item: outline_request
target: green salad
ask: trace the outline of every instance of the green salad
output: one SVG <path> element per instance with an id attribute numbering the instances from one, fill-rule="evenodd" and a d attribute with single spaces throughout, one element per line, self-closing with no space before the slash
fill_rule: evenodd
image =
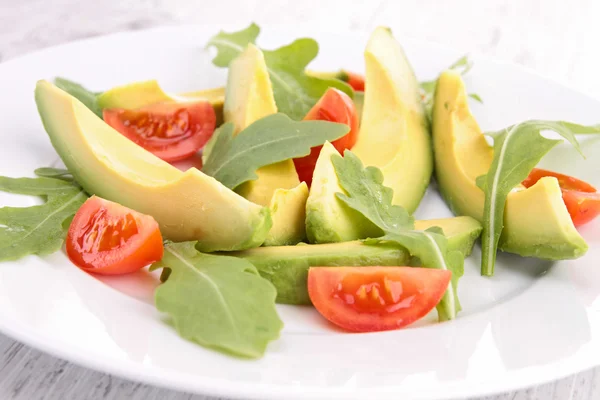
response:
<path id="1" fill-rule="evenodd" d="M 74 265 L 91 274 L 122 275 L 148 267 L 161 282 L 155 293 L 155 304 L 181 336 L 208 348 L 241 357 L 260 358 L 284 328 L 275 303 L 314 307 L 326 320 L 350 332 L 370 332 L 403 328 L 436 309 L 439 322 L 460 317 L 459 287 L 466 259 L 481 236 L 481 275 L 493 277 L 497 250 L 554 261 L 582 257 L 589 247 L 576 228 L 593 220 L 600 212 L 600 195 L 593 186 L 576 178 L 535 167 L 545 154 L 565 140 L 581 153 L 577 136 L 600 133 L 600 126 L 584 126 L 573 122 L 536 120 L 517 122 L 499 131 L 483 134 L 470 110 L 468 100 L 483 101 L 477 94 L 467 92 L 462 77 L 473 65 L 463 56 L 431 82 L 418 80 L 402 48 L 388 27 L 375 28 L 364 52 L 365 75 L 347 70 L 317 71 L 308 68 L 320 50 L 316 41 L 305 37 L 273 50 L 258 47 L 259 27 L 253 24 L 237 33 L 219 32 L 205 46 L 217 51 L 212 64 L 229 71 L 225 86 L 196 90 L 176 94 L 165 91 L 157 81 L 136 82 L 98 92 L 64 78 L 37 81 L 34 98 L 45 130 L 65 168 L 42 167 L 34 171 L 36 177 L 0 177 L 0 191 L 44 198 L 43 205 L 0 208 L 0 261 L 16 260 L 31 255 L 43 256 L 63 250 Z M 455 217 L 418 221 L 413 217 L 427 189 L 439 191 Z M 549 139 L 544 131 L 556 132 L 563 139 Z"/>

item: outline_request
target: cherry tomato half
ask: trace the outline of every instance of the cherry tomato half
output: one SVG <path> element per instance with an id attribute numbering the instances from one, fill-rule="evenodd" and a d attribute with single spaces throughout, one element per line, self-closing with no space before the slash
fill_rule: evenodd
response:
<path id="1" fill-rule="evenodd" d="M 308 290 L 311 301 L 319 312 L 331 322 L 347 330 L 359 332 L 367 332 L 399 329 L 425 316 L 438 304 L 448 287 L 451 277 L 451 271 L 424 268 L 406 267 L 313 267 L 309 269 L 308 282 Z"/>
<path id="2" fill-rule="evenodd" d="M 363 91 L 364 93 L 365 87 L 365 80 L 364 76 L 356 73 L 351 72 L 344 70 L 344 74 L 346 75 L 346 82 L 356 91 Z"/>
<path id="3" fill-rule="evenodd" d="M 153 217 L 139 213 L 116 203 L 92 195 L 80 208 L 72 221 L 67 235 L 66 246 L 67 255 L 73 263 L 83 270 L 100 274 L 111 275 L 123 274 L 137 271 L 145 266 L 161 259 L 163 255 L 162 237 L 157 223 Z"/>
<path id="4" fill-rule="evenodd" d="M 320 120 L 329 121 L 347 124 L 351 130 L 344 136 L 332 142 L 333 146 L 342 154 L 345 149 L 351 149 L 356 142 L 358 134 L 359 121 L 355 106 L 351 98 L 344 93 L 334 88 L 329 88 L 322 97 L 306 116 L 303 120 Z M 313 172 L 322 146 L 312 147 L 310 155 L 293 160 L 300 179 L 310 185 L 312 181 Z"/>
<path id="5" fill-rule="evenodd" d="M 593 220 L 596 216 L 600 214 L 600 195 L 594 187 L 588 183 L 573 177 L 566 175 L 542 169 L 534 168 L 526 179 L 522 183 L 525 187 L 529 188 L 539 181 L 543 177 L 556 177 L 561 188 L 563 200 L 568 210 L 572 220 L 575 226 L 580 226 Z"/>
<path id="6" fill-rule="evenodd" d="M 114 109 L 104 109 L 103 114 L 104 121 L 132 141 L 166 161 L 172 162 L 188 158 L 204 146 L 214 132 L 216 124 L 215 111 L 208 101 L 188 103 L 159 103 L 134 110 Z"/>

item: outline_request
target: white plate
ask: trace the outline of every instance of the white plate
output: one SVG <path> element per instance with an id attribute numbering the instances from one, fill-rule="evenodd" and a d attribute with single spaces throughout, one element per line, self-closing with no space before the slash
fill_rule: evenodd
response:
<path id="1" fill-rule="evenodd" d="M 143 272 L 124 277 L 100 278 L 86 274 L 69 263 L 63 252 L 44 258 L 33 257 L 0 265 L 0 330 L 21 341 L 58 356 L 92 368 L 146 382 L 192 392 L 243 398 L 422 399 L 456 398 L 509 390 L 561 377 L 600 364 L 600 220 L 581 229 L 591 248 L 588 254 L 578 261 L 554 263 L 501 254 L 494 279 L 479 277 L 479 250 L 468 260 L 459 291 L 464 309 L 457 320 L 441 324 L 430 323 L 432 318 L 402 331 L 366 334 L 344 334 L 332 328 L 310 307 L 279 306 L 286 327 L 280 339 L 270 345 L 265 357 L 258 361 L 239 360 L 208 350 L 179 338 L 152 305 L 152 293 L 157 284 L 156 276 Z M 35 167 L 54 165 L 58 158 L 41 126 L 33 99 L 33 88 L 37 79 L 64 76 L 97 90 L 132 81 L 156 78 L 169 90 L 177 92 L 211 87 L 225 83 L 226 71 L 213 67 L 203 45 L 220 27 L 182 27 L 112 35 L 49 49 L 0 65 L 0 175 L 30 176 Z M 598 122 L 600 103 L 514 66 L 475 58 L 475 67 L 466 79 L 469 89 L 481 95 L 486 105 L 474 105 L 475 113 L 484 129 L 498 128 L 529 118 L 565 119 L 586 123 Z M 368 35 L 316 34 L 310 31 L 283 32 L 265 29 L 258 42 L 265 47 L 278 46 L 304 34 L 318 38 L 322 51 L 312 68 L 363 70 L 362 54 Z M 586 140 L 584 148 L 589 156 L 585 162 L 569 147 L 558 148 L 544 163 L 600 186 L 600 137 Z M 430 79 L 461 55 L 425 42 L 405 39 L 403 43 L 420 79 Z M 450 211 L 431 189 L 418 212 L 419 218 L 450 217 Z M 39 200 L 1 193 L 1 205 L 30 205 Z"/>

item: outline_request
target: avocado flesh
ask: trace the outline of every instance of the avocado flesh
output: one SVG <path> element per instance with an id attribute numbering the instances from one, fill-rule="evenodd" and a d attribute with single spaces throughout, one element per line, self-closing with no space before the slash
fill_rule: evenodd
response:
<path id="1" fill-rule="evenodd" d="M 285 304 L 311 304 L 307 289 L 308 268 L 312 266 L 365 266 L 369 265 L 390 266 L 408 265 L 410 257 L 406 250 L 395 245 L 387 244 L 367 245 L 357 241 L 340 243 L 311 245 L 301 244 L 294 246 L 265 247 L 226 254 L 246 259 L 252 263 L 263 277 L 273 283 L 277 290 L 277 302 Z"/>
<path id="2" fill-rule="evenodd" d="M 223 107 L 225 90 L 224 87 L 190 92 L 179 95 L 169 95 L 162 89 L 156 80 L 147 81 L 137 82 L 113 88 L 105 92 L 98 96 L 98 105 L 103 109 L 117 108 L 131 110 L 163 102 L 186 102 L 207 101 L 212 105 L 215 112 L 217 127 L 223 123 Z"/>
<path id="3" fill-rule="evenodd" d="M 277 302 L 287 304 L 310 304 L 307 288 L 308 267 L 319 266 L 394 266 L 411 265 L 411 258 L 408 252 L 402 247 L 388 243 L 382 243 L 374 245 L 368 245 L 358 241 L 347 242 L 322 244 L 301 244 L 294 246 L 265 247 L 224 254 L 237 256 L 246 259 L 255 265 L 261 275 L 273 283 L 277 290 Z M 434 220 L 416 221 L 416 229 L 426 229 L 432 226 L 438 226 L 442 228 L 448 238 L 448 248 L 452 250 L 459 250 L 466 256 L 471 253 L 474 243 L 481 232 L 481 224 L 470 217 L 458 217 Z"/>
<path id="4" fill-rule="evenodd" d="M 381 169 L 384 176 L 384 184 L 394 190 L 393 204 L 401 205 L 411 213 L 415 211 L 424 195 L 432 174 L 433 162 L 429 125 L 424 107 L 421 101 L 419 83 L 400 45 L 394 38 L 388 28 L 380 27 L 373 32 L 365 51 L 366 72 L 364 106 L 358 140 L 352 150 L 361 160 L 365 166 L 375 166 Z"/>
<path id="5" fill-rule="evenodd" d="M 270 207 L 272 212 L 274 229 L 270 234 L 267 241 L 268 245 L 298 243 L 297 238 L 304 238 L 305 229 L 303 224 L 290 223 L 304 218 L 305 209 L 306 192 L 300 182 L 292 159 L 263 167 L 256 171 L 258 179 L 241 184 L 235 191 L 251 202 L 261 205 Z M 250 43 L 245 51 L 232 62 L 229 68 L 227 87 L 225 96 L 224 113 L 225 122 L 234 123 L 234 132 L 237 134 L 259 119 L 277 112 L 276 106 L 269 74 L 262 51 Z M 207 143 L 207 154 L 211 150 L 212 143 Z"/>
<path id="6" fill-rule="evenodd" d="M 380 236 L 382 231 L 356 211 L 349 207 L 336 197 L 336 193 L 348 194 L 340 186 L 332 160 L 332 156 L 340 154 L 331 143 L 327 142 L 323 146 L 316 163 L 313 175 L 313 179 L 306 205 L 306 230 L 308 241 L 312 243 L 335 243 Z"/>
<path id="7" fill-rule="evenodd" d="M 38 110 L 45 128 L 56 151 L 79 184 L 88 192 L 154 217 L 157 221 L 165 238 L 176 241 L 198 240 L 201 251 L 231 250 L 244 249 L 258 246 L 264 241 L 271 226 L 270 212 L 267 208 L 251 203 L 222 185 L 217 181 L 194 168 L 182 172 L 133 143 L 108 125 L 72 96 L 46 81 L 39 81 L 36 87 L 35 96 Z"/>
<path id="8" fill-rule="evenodd" d="M 303 182 L 294 189 L 276 189 L 271 200 L 270 208 L 273 221 L 273 225 L 263 245 L 266 246 L 276 246 L 293 245 L 305 240 L 306 235 L 305 228 L 305 214 L 304 210 L 309 191 L 305 182 Z"/>
<path id="9" fill-rule="evenodd" d="M 465 216 L 426 220 L 415 220 L 415 229 L 420 230 L 425 230 L 432 227 L 439 227 L 443 229 L 444 234 L 448 240 L 448 245 L 451 249 L 460 251 L 466 257 L 470 255 L 474 246 L 475 242 L 479 237 L 483 229 L 481 223 L 472 217 Z"/>
<path id="10" fill-rule="evenodd" d="M 482 222 L 485 198 L 482 190 L 477 187 L 475 182 L 477 177 L 486 174 L 493 160 L 493 149 L 486 141 L 468 106 L 466 90 L 460 74 L 447 70 L 440 75 L 434 101 L 433 124 L 433 134 L 436 168 L 436 177 L 443 197 L 456 215 L 468 215 Z M 528 189 L 518 188 L 507 196 L 503 230 L 498 249 L 516 254 L 554 260 L 576 258 L 584 254 L 588 247 L 585 241 L 577 231 L 564 204 L 558 181 L 554 178 L 544 178 Z"/>

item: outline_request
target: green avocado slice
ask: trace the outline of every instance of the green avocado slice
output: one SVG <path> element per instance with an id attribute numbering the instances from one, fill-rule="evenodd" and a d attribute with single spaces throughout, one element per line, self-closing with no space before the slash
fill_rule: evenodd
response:
<path id="1" fill-rule="evenodd" d="M 44 126 L 56 151 L 79 184 L 88 192 L 152 216 L 156 219 L 165 238 L 175 241 L 199 240 L 199 249 L 206 252 L 221 250 L 240 250 L 258 246 L 264 242 L 272 223 L 269 209 L 250 202 L 227 188 L 214 179 L 193 168 L 182 172 L 129 140 L 108 125 L 76 99 L 47 81 L 38 81 L 35 92 L 36 103 Z"/>
<path id="2" fill-rule="evenodd" d="M 421 100 L 420 87 L 413 70 L 401 46 L 393 36 L 389 28 L 378 27 L 373 33 L 367 45 L 364 55 L 366 68 L 364 102 L 359 136 L 352 150 L 361 160 L 365 166 L 374 166 L 380 168 L 384 177 L 384 185 L 394 189 L 393 204 L 402 206 L 411 213 L 416 210 L 429 184 L 433 167 L 433 158 L 428 118 Z"/>
<path id="3" fill-rule="evenodd" d="M 277 290 L 277 302 L 287 304 L 310 304 L 307 288 L 308 268 L 314 266 L 399 266 L 411 264 L 411 257 L 405 249 L 393 244 L 384 243 L 375 245 L 368 245 L 358 241 L 323 244 L 301 244 L 294 246 L 264 247 L 224 254 L 236 256 L 246 259 L 255 265 L 261 275 L 273 283 Z M 417 229 L 426 229 L 432 226 L 438 226 L 442 228 L 448 238 L 449 249 L 462 251 L 465 256 L 470 254 L 474 244 L 482 229 L 481 224 L 472 218 L 468 217 L 460 217 L 432 220 L 415 221 Z"/>

